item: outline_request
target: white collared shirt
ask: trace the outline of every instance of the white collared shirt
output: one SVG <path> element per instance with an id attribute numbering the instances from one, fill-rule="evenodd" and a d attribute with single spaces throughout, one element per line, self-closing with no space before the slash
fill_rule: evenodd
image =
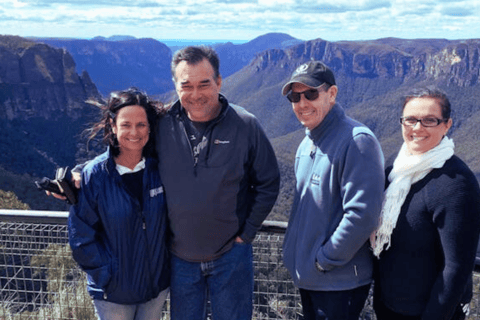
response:
<path id="1" fill-rule="evenodd" d="M 120 175 L 123 175 L 129 173 L 134 173 L 139 171 L 145 168 L 145 158 L 141 158 L 143 159 L 132 169 L 129 168 L 118 164 L 116 164 L 116 168 Z"/>

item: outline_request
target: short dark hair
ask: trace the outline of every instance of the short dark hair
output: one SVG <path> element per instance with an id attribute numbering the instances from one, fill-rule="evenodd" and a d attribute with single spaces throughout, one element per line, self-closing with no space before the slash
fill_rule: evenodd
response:
<path id="1" fill-rule="evenodd" d="M 416 88 L 409 94 L 405 97 L 404 102 L 402 107 L 402 111 L 403 111 L 407 103 L 412 100 L 416 98 L 431 98 L 437 101 L 441 109 L 443 119 L 450 119 L 451 115 L 451 105 L 449 100 L 445 92 L 436 87 L 432 86 L 428 86 L 426 87 Z"/>
<path id="2" fill-rule="evenodd" d="M 100 107 L 102 114 L 101 120 L 88 129 L 86 131 L 89 143 L 100 131 L 103 131 L 102 141 L 109 146 L 114 156 L 118 156 L 120 152 L 118 141 L 113 131 L 111 122 L 115 123 L 119 111 L 124 107 L 137 105 L 143 107 L 146 113 L 150 130 L 149 139 L 142 152 L 143 156 L 155 157 L 155 138 L 154 129 L 158 115 L 164 114 L 166 111 L 161 102 L 150 99 L 145 93 L 134 87 L 131 87 L 125 90 L 111 92 L 107 101 L 101 100 L 88 100 L 87 103 Z"/>
<path id="3" fill-rule="evenodd" d="M 217 80 L 220 75 L 219 68 L 220 64 L 218 56 L 214 49 L 210 47 L 201 45 L 203 46 L 189 46 L 179 50 L 175 53 L 172 59 L 171 66 L 171 71 L 172 75 L 175 80 L 175 74 L 176 68 L 181 61 L 185 61 L 189 64 L 194 65 L 200 62 L 205 59 L 210 63 L 214 71 L 214 79 Z"/>

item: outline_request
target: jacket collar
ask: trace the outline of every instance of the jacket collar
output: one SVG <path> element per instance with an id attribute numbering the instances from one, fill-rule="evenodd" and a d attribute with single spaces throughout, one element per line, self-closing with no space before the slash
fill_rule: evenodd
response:
<path id="1" fill-rule="evenodd" d="M 121 177 L 116 168 L 116 165 L 113 154 L 110 147 L 107 147 L 106 155 L 107 155 L 106 161 L 105 165 L 108 173 L 111 175 Z M 147 157 L 145 159 L 145 169 L 149 170 L 154 169 L 157 164 L 157 160 L 155 158 Z"/>
<path id="2" fill-rule="evenodd" d="M 343 108 L 337 103 L 335 103 L 331 110 L 328 113 L 320 124 L 312 130 L 306 129 L 306 135 L 310 137 L 313 141 L 317 141 L 321 139 L 325 134 L 327 132 L 331 130 L 343 119 L 345 118 L 345 113 Z"/>

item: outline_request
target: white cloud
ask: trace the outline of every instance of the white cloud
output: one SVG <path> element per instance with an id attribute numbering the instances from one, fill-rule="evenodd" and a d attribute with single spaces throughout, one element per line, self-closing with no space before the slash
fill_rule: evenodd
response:
<path id="1" fill-rule="evenodd" d="M 214 0 L 77 0 L 1 0 L 2 4 L 0 11 L 0 30 L 5 34 L 18 34 L 24 36 L 94 37 L 98 35 L 109 36 L 120 32 L 138 37 L 167 38 L 183 38 L 250 39 L 269 32 L 284 32 L 301 39 L 322 38 L 328 40 L 341 40 L 374 39 L 381 37 L 405 37 L 480 38 L 480 6 L 476 0 L 362 0 L 354 2 L 350 0 L 226 0 L 222 1 Z"/>
<path id="2" fill-rule="evenodd" d="M 277 7 L 287 5 L 291 5 L 295 4 L 295 0 L 258 0 L 258 4 L 261 6 L 270 7 Z"/>

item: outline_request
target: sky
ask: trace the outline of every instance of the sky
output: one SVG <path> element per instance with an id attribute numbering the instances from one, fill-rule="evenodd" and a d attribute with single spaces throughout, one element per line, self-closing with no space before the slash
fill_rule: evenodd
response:
<path id="1" fill-rule="evenodd" d="M 53 37 L 90 39 L 97 36 L 129 35 L 138 38 L 153 38 L 159 40 L 229 40 L 248 41 L 268 33 L 285 33 L 302 40 L 323 39 L 329 41 L 352 40 L 367 40 L 391 37 L 410 39 L 419 38 L 480 39 L 480 1 L 476 0 L 294 0 L 224 0 L 77 0 L 0 0 L 0 34 L 27 37 Z"/>

